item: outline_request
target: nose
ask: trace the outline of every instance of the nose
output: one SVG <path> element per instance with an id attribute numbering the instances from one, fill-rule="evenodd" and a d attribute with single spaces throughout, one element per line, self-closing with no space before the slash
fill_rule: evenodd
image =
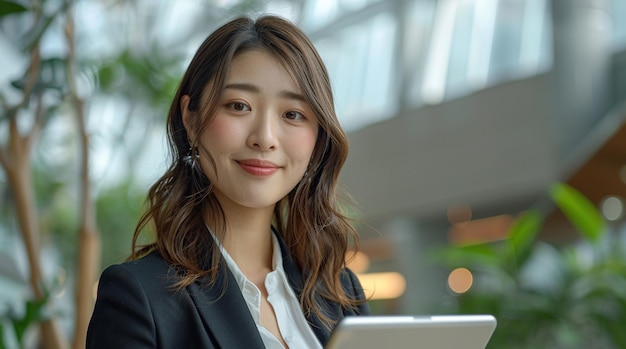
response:
<path id="1" fill-rule="evenodd" d="M 249 147 L 262 151 L 270 151 L 276 149 L 278 144 L 278 140 L 277 136 L 278 126 L 276 123 L 275 118 L 271 117 L 271 113 L 267 112 L 261 114 L 257 114 L 252 123 L 247 142 Z"/>

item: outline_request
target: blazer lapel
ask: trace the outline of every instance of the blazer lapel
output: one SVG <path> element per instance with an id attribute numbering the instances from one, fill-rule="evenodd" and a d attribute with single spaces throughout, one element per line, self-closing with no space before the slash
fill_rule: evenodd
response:
<path id="1" fill-rule="evenodd" d="M 221 348 L 265 348 L 255 323 L 233 276 L 229 269 L 222 262 L 215 284 L 210 286 L 206 281 L 198 281 L 188 287 L 188 291 L 196 306 L 207 330 Z"/>
<path id="2" fill-rule="evenodd" d="M 260 335 L 243 297 L 232 274 L 224 263 L 220 263 L 220 269 L 214 285 L 209 285 L 206 280 L 201 280 L 194 283 L 187 288 L 190 295 L 197 308 L 207 330 L 221 348 L 265 348 Z M 288 279 L 296 295 L 300 300 L 303 287 L 302 277 L 299 268 L 291 257 L 281 235 L 275 232 L 280 244 L 283 258 L 283 266 Z M 331 334 L 330 330 L 326 329 L 318 316 L 309 311 L 305 316 L 314 333 L 322 345 L 325 346 Z M 317 303 L 321 310 L 332 319 L 339 319 L 344 316 L 339 306 L 319 297 Z"/>

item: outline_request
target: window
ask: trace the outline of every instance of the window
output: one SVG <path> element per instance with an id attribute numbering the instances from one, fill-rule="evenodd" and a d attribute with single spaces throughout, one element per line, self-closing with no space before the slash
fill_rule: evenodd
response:
<path id="1" fill-rule="evenodd" d="M 320 0 L 304 2 L 301 24 L 313 39 L 328 67 L 335 92 L 337 109 L 342 124 L 348 129 L 353 129 L 394 116 L 405 109 L 443 102 L 508 80 L 526 77 L 548 70 L 552 64 L 552 39 L 549 0 Z M 623 7 L 621 0 L 611 0 L 617 3 Z"/>
<path id="2" fill-rule="evenodd" d="M 499 3 L 495 26 L 493 47 L 488 81 L 492 84 L 498 83 L 507 79 L 531 75 L 548 68 L 551 64 L 551 48 L 549 16 L 548 5 L 545 0 L 527 0 L 522 2 L 517 0 L 499 0 Z"/>
<path id="3" fill-rule="evenodd" d="M 616 49 L 626 49 L 626 1 L 622 0 L 611 0 L 611 7 L 610 11 L 612 16 L 613 36 L 613 44 Z"/>
<path id="4" fill-rule="evenodd" d="M 332 35 L 316 41 L 315 44 L 327 65 L 335 94 L 335 102 L 338 114 L 343 126 L 349 130 L 392 116 L 398 111 L 395 107 L 396 103 L 393 65 L 396 31 L 396 23 L 393 17 L 388 13 L 382 13 L 357 24 L 345 28 Z"/>
<path id="5" fill-rule="evenodd" d="M 303 13 L 305 14 L 306 18 L 302 21 L 302 25 L 309 30 L 315 30 L 337 19 L 342 16 L 355 12 L 365 7 L 366 5 L 377 2 L 382 0 L 308 0 L 305 4 Z"/>
<path id="6" fill-rule="evenodd" d="M 421 86 L 421 95 L 416 98 L 432 105 L 451 98 L 455 98 L 479 89 L 511 79 L 532 75 L 545 70 L 551 65 L 550 26 L 546 0 L 440 0 L 437 6 L 423 80 L 418 82 Z"/>

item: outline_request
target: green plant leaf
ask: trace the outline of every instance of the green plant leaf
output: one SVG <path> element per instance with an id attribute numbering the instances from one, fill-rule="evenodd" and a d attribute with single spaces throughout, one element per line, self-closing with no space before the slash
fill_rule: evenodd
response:
<path id="1" fill-rule="evenodd" d="M 488 243 L 480 244 L 460 246 L 450 246 L 442 248 L 436 251 L 433 256 L 435 258 L 442 261 L 451 268 L 464 267 L 489 267 L 498 266 L 500 263 L 500 259 L 494 246 Z"/>
<path id="2" fill-rule="evenodd" d="M 535 209 L 529 209 L 516 219 L 509 229 L 503 256 L 504 264 L 507 273 L 512 276 L 515 277 L 523 265 L 528 261 L 532 251 L 533 243 L 542 226 L 544 217 L 541 212 Z"/>
<path id="3" fill-rule="evenodd" d="M 20 41 L 25 44 L 22 48 L 24 52 L 31 52 L 38 44 L 41 39 L 52 23 L 55 19 L 54 15 L 50 16 L 42 15 L 33 26 L 24 36 Z"/>
<path id="4" fill-rule="evenodd" d="M 2 323 L 0 323 L 0 349 L 5 349 L 6 347 L 4 332 L 4 327 Z M 1 317 L 0 320 L 2 319 Z"/>
<path id="5" fill-rule="evenodd" d="M 561 183 L 556 183 L 551 186 L 549 193 L 552 199 L 570 221 L 587 240 L 594 242 L 598 241 L 605 230 L 605 223 L 595 206 L 580 192 L 567 184 Z"/>
<path id="6" fill-rule="evenodd" d="M 510 255 L 514 257 L 518 257 L 528 251 L 540 230 L 543 223 L 543 215 L 538 210 L 530 209 L 523 213 L 520 217 L 515 220 L 508 232 L 508 238 L 507 242 Z"/>
<path id="7" fill-rule="evenodd" d="M 28 8 L 27 8 L 20 4 L 12 1 L 2 0 L 0 0 L 0 17 L 1 17 L 12 14 L 20 13 L 28 11 Z"/>
<path id="8" fill-rule="evenodd" d="M 13 318 L 12 321 L 15 332 L 16 337 L 19 343 L 23 345 L 23 337 L 25 333 L 29 326 L 44 319 L 43 310 L 47 302 L 47 298 L 39 300 L 30 300 L 26 302 L 26 311 L 23 317 L 19 318 Z"/>
<path id="9" fill-rule="evenodd" d="M 39 92 L 48 89 L 55 90 L 60 92 L 63 91 L 67 84 L 66 79 L 66 61 L 64 58 L 56 57 L 52 57 L 41 61 L 41 70 L 38 79 L 33 88 L 35 91 Z M 25 72 L 23 76 L 19 79 L 11 82 L 11 85 L 15 88 L 21 90 L 25 89 L 28 72 Z"/>
<path id="10" fill-rule="evenodd" d="M 597 321 L 600 325 L 600 328 L 603 329 L 606 334 L 612 343 L 614 343 L 616 348 L 626 348 L 626 331 L 624 331 L 623 325 L 625 320 L 623 314 L 616 318 L 614 314 L 605 314 L 607 315 L 594 314 L 593 318 L 597 319 Z M 626 300 L 622 299 L 620 303 L 620 309 L 626 309 Z"/>

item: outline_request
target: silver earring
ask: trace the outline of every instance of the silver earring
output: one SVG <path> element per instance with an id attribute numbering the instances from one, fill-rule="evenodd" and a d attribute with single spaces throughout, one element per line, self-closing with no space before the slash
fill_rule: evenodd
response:
<path id="1" fill-rule="evenodd" d="M 197 147 L 190 147 L 187 154 L 186 154 L 182 159 L 185 164 L 193 169 L 196 167 L 197 160 L 199 159 L 199 153 Z"/>

